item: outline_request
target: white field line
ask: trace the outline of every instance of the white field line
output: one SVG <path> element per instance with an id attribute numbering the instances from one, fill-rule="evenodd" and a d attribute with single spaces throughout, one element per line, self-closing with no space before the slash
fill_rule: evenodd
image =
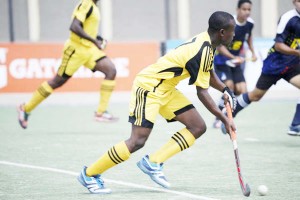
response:
<path id="1" fill-rule="evenodd" d="M 254 142 L 259 142 L 260 140 L 256 138 L 245 138 L 245 141 Z"/>
<path id="2" fill-rule="evenodd" d="M 177 191 L 159 188 L 156 188 L 147 186 L 143 186 L 143 185 L 126 182 L 113 180 L 108 179 L 104 179 L 104 181 L 120 185 L 122 185 L 130 187 L 143 189 L 162 192 L 168 193 L 175 194 L 186 197 L 194 199 L 207 200 L 219 200 L 217 199 L 216 199 L 200 196 L 184 192 Z M 74 172 L 60 169 L 45 167 L 31 165 L 15 163 L 6 161 L 0 161 L 0 164 L 5 165 L 20 167 L 25 168 L 36 169 L 40 170 L 53 172 L 71 175 L 73 176 L 77 176 L 79 174 Z"/>

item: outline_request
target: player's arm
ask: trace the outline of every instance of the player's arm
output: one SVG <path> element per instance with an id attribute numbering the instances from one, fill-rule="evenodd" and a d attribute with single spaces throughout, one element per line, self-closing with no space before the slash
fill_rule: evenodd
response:
<path id="1" fill-rule="evenodd" d="M 229 58 L 230 59 L 234 59 L 235 57 L 235 55 L 231 54 L 227 48 L 223 45 L 219 45 L 217 48 L 217 50 L 220 54 L 225 56 Z"/>
<path id="2" fill-rule="evenodd" d="M 275 39 L 275 44 L 274 46 L 275 50 L 283 54 L 290 55 L 299 56 L 300 58 L 300 50 L 297 48 L 300 48 L 300 46 L 296 39 L 296 47 L 293 48 L 285 44 L 284 41 L 286 41 L 288 37 L 291 33 L 290 30 L 294 30 L 295 26 L 290 19 L 287 23 L 281 16 L 277 28 L 277 33 Z"/>
<path id="3" fill-rule="evenodd" d="M 282 42 L 276 42 L 275 45 L 275 50 L 283 54 L 292 55 L 299 56 L 300 58 L 300 50 L 298 49 L 294 49 Z"/>
<path id="4" fill-rule="evenodd" d="M 257 57 L 255 53 L 253 43 L 253 39 L 252 35 L 250 35 L 247 41 L 248 46 L 250 51 L 251 51 L 252 55 L 252 56 L 251 60 L 255 62 L 257 59 Z"/>
<path id="5" fill-rule="evenodd" d="M 101 47 L 100 45 L 101 49 L 105 49 L 107 44 L 107 40 L 102 37 L 103 36 L 97 35 L 97 37 L 96 37 L 98 41 L 101 41 Z"/>
<path id="6" fill-rule="evenodd" d="M 229 100 L 230 106 L 231 104 L 232 109 L 235 109 L 237 102 L 236 98 L 234 94 L 219 78 L 213 69 L 210 72 L 210 86 L 211 86 L 217 90 L 223 93 L 224 95 L 224 101 L 225 105 Z"/>
<path id="7" fill-rule="evenodd" d="M 197 91 L 197 95 L 199 99 L 207 109 L 219 119 L 223 122 L 228 132 L 229 132 L 228 128 L 231 127 L 232 130 L 236 130 L 233 120 L 229 120 L 221 111 L 216 104 L 208 92 L 208 89 L 205 89 L 198 86 L 196 86 Z"/>
<path id="8" fill-rule="evenodd" d="M 90 36 L 84 31 L 82 22 L 75 17 L 72 22 L 70 28 L 71 31 L 76 34 L 80 37 L 85 39 L 95 44 L 99 49 L 103 49 L 103 42 L 104 40 L 100 41 L 102 40 L 95 39 Z"/>
<path id="9" fill-rule="evenodd" d="M 210 74 L 210 86 L 221 92 L 223 92 L 223 91 L 226 86 L 219 78 L 213 69 L 212 71 L 211 69 Z"/>
<path id="10" fill-rule="evenodd" d="M 95 39 L 91 37 L 84 31 L 82 22 L 75 17 L 72 22 L 70 28 L 71 31 L 80 37 L 85 39 L 93 43 L 96 43 L 96 39 Z"/>
<path id="11" fill-rule="evenodd" d="M 237 64 L 240 64 L 244 62 L 244 59 L 242 57 L 233 55 L 224 45 L 219 45 L 217 48 L 217 49 L 220 54 L 225 56 L 230 59 L 235 59 Z"/>

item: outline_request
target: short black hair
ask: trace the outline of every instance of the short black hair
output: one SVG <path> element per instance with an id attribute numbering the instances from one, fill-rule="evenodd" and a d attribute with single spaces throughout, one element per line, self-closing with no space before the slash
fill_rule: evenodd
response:
<path id="1" fill-rule="evenodd" d="M 208 23 L 209 23 L 209 27 L 208 30 L 212 32 L 214 32 L 218 31 L 222 29 L 226 29 L 230 26 L 231 22 L 229 21 L 234 20 L 234 19 L 232 15 L 226 12 L 222 11 L 215 11 L 210 17 Z"/>
<path id="2" fill-rule="evenodd" d="M 239 0 L 238 3 L 237 7 L 239 8 L 243 5 L 241 4 L 247 3 L 251 4 L 253 3 L 249 0 Z"/>

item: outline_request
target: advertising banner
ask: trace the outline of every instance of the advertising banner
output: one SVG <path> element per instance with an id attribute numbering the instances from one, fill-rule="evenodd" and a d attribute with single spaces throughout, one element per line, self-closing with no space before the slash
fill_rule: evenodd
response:
<path id="1" fill-rule="evenodd" d="M 55 44 L 51 43 L 23 44 L 18 43 L 10 44 L 0 43 L 0 93 L 25 92 L 33 92 L 43 81 L 51 79 L 55 74 L 61 62 L 63 43 Z M 135 43 L 109 43 L 107 48 L 105 51 L 116 67 L 117 71 L 117 79 L 116 91 L 130 91 L 134 77 L 140 70 L 156 61 L 160 54 L 159 43 L 151 42 L 137 42 Z M 99 91 L 101 80 L 103 80 L 104 75 L 100 72 L 96 72 L 94 73 L 82 66 L 67 83 L 60 88 L 57 89 L 58 92 L 94 92 Z"/>

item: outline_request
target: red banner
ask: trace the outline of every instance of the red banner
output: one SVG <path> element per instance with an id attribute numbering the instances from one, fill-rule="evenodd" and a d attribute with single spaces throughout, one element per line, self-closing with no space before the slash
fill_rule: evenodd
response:
<path id="1" fill-rule="evenodd" d="M 6 44 L 0 43 L 0 93 L 23 92 L 32 92 L 45 80 L 51 79 L 56 73 L 61 61 L 62 52 L 63 48 L 63 44 Z M 140 70 L 156 61 L 160 54 L 159 43 L 142 42 L 140 43 L 110 43 L 105 51 L 108 57 L 112 60 L 115 65 L 117 70 L 116 87 L 116 91 L 130 91 L 134 77 Z M 84 67 L 81 67 L 66 84 L 57 90 L 61 92 L 85 92 L 99 91 L 101 81 L 104 76 L 101 72 L 92 72 L 88 69 Z"/>

